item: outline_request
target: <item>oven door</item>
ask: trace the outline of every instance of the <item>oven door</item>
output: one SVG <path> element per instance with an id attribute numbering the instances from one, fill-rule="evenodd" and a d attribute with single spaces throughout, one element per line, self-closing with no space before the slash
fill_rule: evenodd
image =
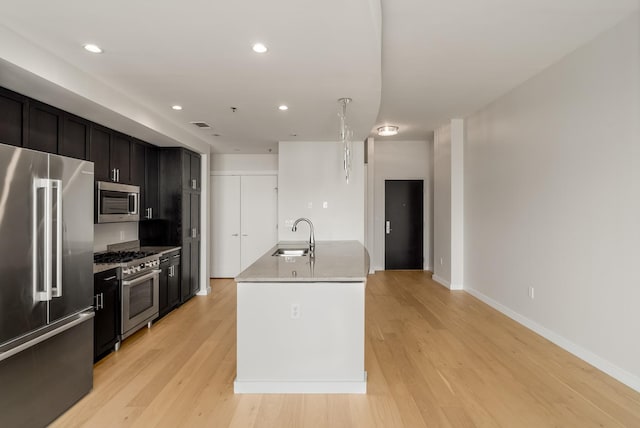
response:
<path id="1" fill-rule="evenodd" d="M 124 339 L 132 334 L 140 328 L 154 319 L 158 317 L 159 303 L 159 276 L 160 270 L 154 270 L 138 277 L 122 281 L 122 335 L 122 339 Z"/>

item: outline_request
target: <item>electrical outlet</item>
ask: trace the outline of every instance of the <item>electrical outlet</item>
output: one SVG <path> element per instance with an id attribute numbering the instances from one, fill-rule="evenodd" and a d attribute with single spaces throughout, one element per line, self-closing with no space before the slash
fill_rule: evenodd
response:
<path id="1" fill-rule="evenodd" d="M 442 267 L 443 263 L 443 259 L 441 256 L 440 260 L 440 264 Z"/>
<path id="2" fill-rule="evenodd" d="M 324 209 L 328 208 L 328 202 L 326 201 L 323 202 L 323 207 Z"/>
<path id="3" fill-rule="evenodd" d="M 291 311 L 290 315 L 291 319 L 299 319 L 300 317 L 300 305 L 296 303 L 292 303 L 294 304 L 291 304 Z"/>
<path id="4" fill-rule="evenodd" d="M 307 207 L 308 205 L 308 209 L 312 209 L 313 208 L 313 204 L 312 202 L 308 202 Z"/>
<path id="5" fill-rule="evenodd" d="M 533 300 L 534 298 L 534 288 L 531 286 L 529 286 L 528 289 L 528 294 L 529 298 Z"/>

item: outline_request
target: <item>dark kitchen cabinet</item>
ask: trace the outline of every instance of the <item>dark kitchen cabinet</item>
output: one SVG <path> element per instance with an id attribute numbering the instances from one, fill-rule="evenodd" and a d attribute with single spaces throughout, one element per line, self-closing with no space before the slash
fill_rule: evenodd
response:
<path id="1" fill-rule="evenodd" d="M 129 184 L 131 183 L 130 172 L 130 155 L 131 143 L 130 139 L 123 135 L 119 134 L 114 134 L 112 138 L 110 150 L 110 169 L 116 178 L 114 181 Z"/>
<path id="2" fill-rule="evenodd" d="M 67 114 L 63 115 L 62 138 L 58 150 L 58 154 L 79 159 L 89 160 L 90 122 L 80 118 Z"/>
<path id="3" fill-rule="evenodd" d="M 58 149 L 62 138 L 62 118 L 63 112 L 47 105 L 34 100 L 29 102 L 29 122 L 28 127 L 29 131 L 25 146 L 27 148 L 54 154 L 58 153 Z"/>
<path id="4" fill-rule="evenodd" d="M 145 189 L 146 193 L 145 198 L 145 208 L 142 212 L 141 218 L 148 219 L 153 219 L 158 218 L 160 213 L 159 204 L 159 193 L 160 189 L 159 184 L 159 171 L 160 167 L 159 160 L 159 149 L 154 146 L 147 146 L 145 152 Z"/>
<path id="5" fill-rule="evenodd" d="M 118 344 L 120 325 L 120 302 L 119 281 L 117 277 L 115 268 L 95 275 L 94 276 L 94 306 L 95 310 L 94 327 L 94 361 L 99 360 L 111 351 Z"/>
<path id="6" fill-rule="evenodd" d="M 146 220 L 158 218 L 159 214 L 159 184 L 158 180 L 159 168 L 159 159 L 158 148 L 141 142 L 133 142 L 131 146 L 131 160 L 130 167 L 132 184 L 136 185 L 140 187 L 140 220 Z"/>
<path id="7" fill-rule="evenodd" d="M 200 191 L 201 187 L 200 164 L 200 155 L 192 152 L 184 151 L 182 161 L 183 188 L 186 190 L 193 190 Z"/>
<path id="8" fill-rule="evenodd" d="M 27 125 L 28 110 L 27 105 L 27 98 L 11 91 L 0 88 L 0 143 L 16 146 L 23 146 L 25 142 L 28 130 Z"/>
<path id="9" fill-rule="evenodd" d="M 160 153 L 160 212 L 162 220 L 162 228 L 166 234 L 164 245 L 174 245 L 182 247 L 181 271 L 181 303 L 196 294 L 200 287 L 199 275 L 200 267 L 200 246 L 201 242 L 200 231 L 200 182 L 199 177 L 194 185 L 192 174 L 200 171 L 200 167 L 191 167 L 196 163 L 194 159 L 200 160 L 200 155 L 181 148 L 161 148 Z"/>
<path id="10" fill-rule="evenodd" d="M 130 138 L 104 127 L 93 124 L 91 128 L 90 151 L 90 160 L 94 162 L 94 168 L 95 180 L 100 181 L 108 181 L 131 184 L 130 168 L 131 144 Z"/>
<path id="11" fill-rule="evenodd" d="M 159 317 L 164 316 L 180 303 L 180 264 L 180 249 L 161 256 L 161 260 L 160 267 L 161 271 L 159 285 Z"/>
<path id="12" fill-rule="evenodd" d="M 111 181 L 109 157 L 110 155 L 111 135 L 111 131 L 106 128 L 93 125 L 91 128 L 90 151 L 90 160 L 94 162 L 94 176 L 96 181 Z"/>

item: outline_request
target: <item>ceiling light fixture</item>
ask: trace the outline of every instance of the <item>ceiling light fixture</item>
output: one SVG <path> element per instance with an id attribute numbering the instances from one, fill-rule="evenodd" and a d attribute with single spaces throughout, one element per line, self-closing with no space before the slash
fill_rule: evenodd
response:
<path id="1" fill-rule="evenodd" d="M 393 136 L 397 134 L 398 134 L 399 128 L 398 126 L 389 125 L 385 125 L 378 128 L 377 127 L 378 135 L 384 137 L 388 136 Z"/>
<path id="2" fill-rule="evenodd" d="M 338 115 L 340 119 L 340 124 L 339 137 L 343 147 L 343 165 L 346 182 L 349 183 L 350 174 L 351 170 L 352 140 L 353 133 L 347 122 L 347 105 L 353 100 L 350 98 L 342 98 L 338 99 L 340 107 Z"/>
<path id="3" fill-rule="evenodd" d="M 179 111 L 183 109 L 184 108 L 180 105 L 173 105 L 171 108 L 174 110 Z"/>
<path id="4" fill-rule="evenodd" d="M 268 50 L 266 46 L 264 44 L 260 43 L 257 43 L 252 46 L 253 51 L 257 53 L 266 53 Z"/>
<path id="5" fill-rule="evenodd" d="M 286 105 L 280 105 L 278 108 L 279 110 L 284 111 L 288 110 L 288 106 Z"/>
<path id="6" fill-rule="evenodd" d="M 98 46 L 94 44 L 87 44 L 83 45 L 84 49 L 92 53 L 94 53 L 98 54 L 103 53 L 103 50 Z"/>

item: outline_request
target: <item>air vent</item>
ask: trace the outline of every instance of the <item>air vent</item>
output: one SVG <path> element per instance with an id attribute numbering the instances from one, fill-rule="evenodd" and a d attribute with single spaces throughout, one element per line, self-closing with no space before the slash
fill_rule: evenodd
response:
<path id="1" fill-rule="evenodd" d="M 202 129 L 211 129 L 212 127 L 210 125 L 205 122 L 199 121 L 190 122 L 190 123 Z"/>

